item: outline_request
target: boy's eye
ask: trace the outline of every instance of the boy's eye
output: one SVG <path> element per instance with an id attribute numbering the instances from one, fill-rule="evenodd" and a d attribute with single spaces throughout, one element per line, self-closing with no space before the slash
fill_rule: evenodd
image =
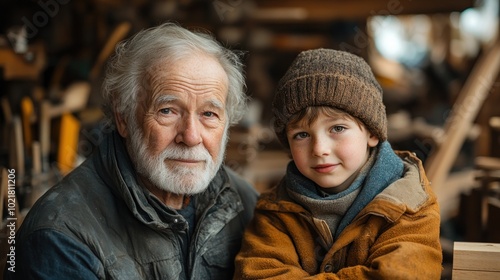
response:
<path id="1" fill-rule="evenodd" d="M 339 133 L 345 130 L 345 127 L 341 126 L 336 126 L 332 127 L 332 132 L 337 133 Z"/>
<path id="2" fill-rule="evenodd" d="M 296 139 L 303 139 L 308 137 L 309 135 L 308 133 L 304 132 L 298 132 L 300 133 L 296 133 L 293 138 Z"/>

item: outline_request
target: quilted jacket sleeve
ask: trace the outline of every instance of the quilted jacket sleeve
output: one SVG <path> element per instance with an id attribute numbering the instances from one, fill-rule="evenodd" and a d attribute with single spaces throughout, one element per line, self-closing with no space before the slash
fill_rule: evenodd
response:
<path id="1" fill-rule="evenodd" d="M 25 280 L 32 279 L 102 279 L 104 272 L 101 262 L 93 255 L 89 248 L 77 242 L 71 238 L 61 233 L 54 230 L 37 230 L 27 236 L 21 246 L 16 247 L 17 253 L 15 272 L 5 269 L 4 274 L 4 279 L 21 279 Z"/>

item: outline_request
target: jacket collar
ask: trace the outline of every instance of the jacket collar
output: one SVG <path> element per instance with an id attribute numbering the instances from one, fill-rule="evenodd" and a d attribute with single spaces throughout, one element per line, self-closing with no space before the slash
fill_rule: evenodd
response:
<path id="1" fill-rule="evenodd" d="M 369 171 L 363 183 L 362 189 L 353 203 L 340 223 L 336 233 L 336 238 L 341 233 L 346 226 L 350 224 L 353 220 L 376 196 L 382 192 L 389 186 L 403 176 L 404 169 L 402 160 L 396 155 L 388 141 L 384 141 L 379 145 L 379 149 L 374 163 L 372 167 Z"/>

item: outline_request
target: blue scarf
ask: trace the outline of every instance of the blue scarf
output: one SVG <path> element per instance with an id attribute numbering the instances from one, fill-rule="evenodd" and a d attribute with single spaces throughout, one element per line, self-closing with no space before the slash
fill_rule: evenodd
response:
<path id="1" fill-rule="evenodd" d="M 350 224 L 355 217 L 375 196 L 381 192 L 392 183 L 403 176 L 403 172 L 404 166 L 402 161 L 394 152 L 388 141 L 385 141 L 379 144 L 378 151 L 376 155 L 375 161 L 370 169 L 364 172 L 360 172 L 358 176 L 348 188 L 342 192 L 324 197 L 318 193 L 319 186 L 314 182 L 301 174 L 293 161 L 288 164 L 285 180 L 287 185 L 290 190 L 314 199 L 321 200 L 331 200 L 333 204 L 335 200 L 345 196 L 360 188 L 361 190 L 341 221 L 337 229 L 334 237 L 337 238 L 346 226 Z"/>

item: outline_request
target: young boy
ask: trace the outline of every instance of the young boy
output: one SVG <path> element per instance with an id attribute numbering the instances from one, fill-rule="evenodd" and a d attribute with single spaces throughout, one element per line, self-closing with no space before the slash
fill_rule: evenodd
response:
<path id="1" fill-rule="evenodd" d="M 438 205 L 419 159 L 409 152 L 394 152 L 387 140 L 387 123 L 385 107 L 382 101 L 382 91 L 369 66 L 363 59 L 346 52 L 324 49 L 317 49 L 300 53 L 279 83 L 273 104 L 274 128 L 279 140 L 291 153 L 293 160 L 288 164 L 286 174 L 278 185 L 259 199 L 253 220 L 246 231 L 240 253 L 236 257 L 236 279 L 346 279 L 440 279 L 442 254 L 439 238 L 440 217 Z"/>

